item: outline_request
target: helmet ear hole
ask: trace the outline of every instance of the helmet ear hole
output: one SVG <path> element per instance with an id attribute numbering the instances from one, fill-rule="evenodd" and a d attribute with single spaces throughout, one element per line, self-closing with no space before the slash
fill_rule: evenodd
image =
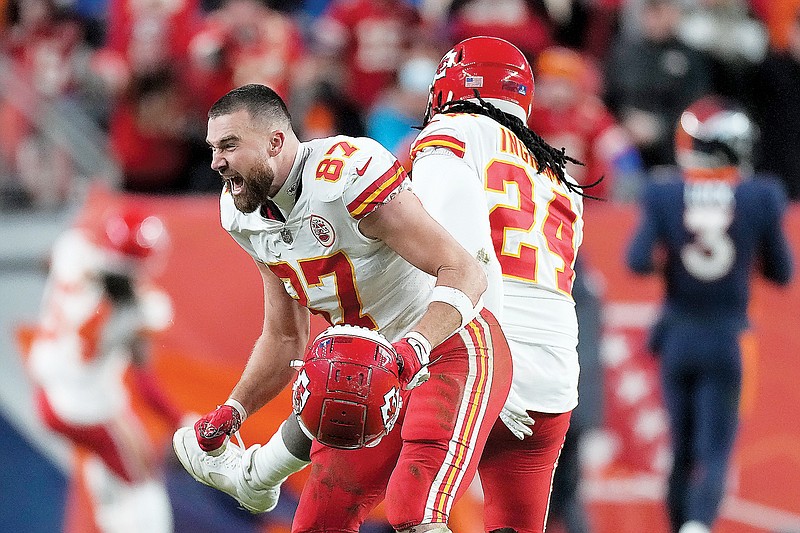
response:
<path id="1" fill-rule="evenodd" d="M 457 64 L 462 62 L 463 58 L 464 52 L 463 48 L 460 48 L 458 52 L 458 54 L 455 61 Z"/>

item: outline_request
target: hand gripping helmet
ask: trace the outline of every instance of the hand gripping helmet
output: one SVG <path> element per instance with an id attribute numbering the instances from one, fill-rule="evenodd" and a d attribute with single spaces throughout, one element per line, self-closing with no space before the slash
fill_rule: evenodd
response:
<path id="1" fill-rule="evenodd" d="M 333 326 L 321 333 L 313 342 L 306 353 L 293 387 L 293 410 L 298 416 L 301 427 L 307 435 L 330 447 L 344 449 L 355 449 L 377 445 L 381 438 L 390 432 L 397 420 L 402 404 L 400 392 L 399 373 L 395 352 L 388 340 L 375 331 L 353 326 Z"/>
<path id="2" fill-rule="evenodd" d="M 748 168 L 751 164 L 753 146 L 757 135 L 756 128 L 741 107 L 726 99 L 715 96 L 706 96 L 694 102 L 683 112 L 677 124 L 675 142 L 677 163 L 685 170 L 711 173 L 710 177 L 722 171 L 735 171 L 742 167 Z"/>
<path id="3" fill-rule="evenodd" d="M 163 223 L 158 217 L 148 214 L 136 207 L 129 206 L 114 212 L 106 218 L 102 232 L 101 243 L 113 252 L 126 258 L 135 259 L 145 259 L 157 251 L 163 243 L 166 233 Z"/>
<path id="4" fill-rule="evenodd" d="M 526 123 L 533 104 L 534 82 L 532 70 L 524 54 L 515 46 L 509 42 L 496 37 L 478 36 L 463 40 L 446 53 L 440 62 L 432 83 L 424 123 L 428 122 L 433 116 L 442 111 L 442 105 L 450 101 L 475 99 L 475 90 L 483 98 L 503 111 L 513 114 Z"/>

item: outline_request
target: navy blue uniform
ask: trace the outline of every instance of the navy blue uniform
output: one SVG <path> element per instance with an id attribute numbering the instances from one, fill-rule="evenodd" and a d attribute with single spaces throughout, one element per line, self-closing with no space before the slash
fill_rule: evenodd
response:
<path id="1" fill-rule="evenodd" d="M 785 193 L 775 181 L 751 180 L 732 185 L 718 181 L 687 182 L 677 181 L 650 184 L 643 192 L 640 224 L 627 252 L 627 264 L 633 271 L 643 274 L 654 272 L 663 265 L 666 295 L 661 318 L 651 331 L 650 348 L 659 355 L 665 404 L 670 417 L 674 462 L 668 485 L 667 505 L 674 531 L 687 521 L 695 520 L 710 526 L 715 520 L 724 491 L 727 467 L 737 430 L 741 375 L 739 335 L 746 326 L 751 274 L 757 268 L 767 279 L 780 284 L 788 283 L 792 274 L 792 259 L 782 227 L 782 216 L 786 203 Z M 656 265 L 660 248 L 664 253 L 664 264 Z"/>

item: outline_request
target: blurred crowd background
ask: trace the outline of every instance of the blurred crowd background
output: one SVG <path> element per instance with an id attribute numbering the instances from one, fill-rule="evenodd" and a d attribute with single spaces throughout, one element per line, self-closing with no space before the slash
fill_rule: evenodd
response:
<path id="1" fill-rule="evenodd" d="M 170 395 L 186 410 L 206 411 L 229 391 L 259 327 L 260 312 L 241 313 L 262 303 L 256 272 L 219 228 L 217 198 L 222 182 L 210 169 L 210 153 L 204 141 L 208 106 L 233 87 L 253 82 L 271 85 L 287 102 L 301 140 L 337 134 L 368 135 L 385 145 L 404 163 L 425 111 L 429 84 L 441 56 L 456 42 L 473 35 L 493 35 L 512 41 L 530 58 L 536 81 L 531 127 L 549 142 L 585 164 L 567 169 L 582 184 L 602 181 L 589 192 L 604 199 L 586 201 L 587 230 L 575 295 L 581 320 L 581 407 L 574 419 L 570 478 L 558 481 L 555 532 L 571 531 L 570 520 L 606 533 L 659 532 L 666 528 L 660 505 L 669 458 L 654 362 L 644 351 L 644 338 L 657 310 L 659 285 L 633 279 L 622 264 L 625 237 L 635 221 L 633 204 L 643 183 L 671 173 L 675 124 L 682 109 L 700 96 L 715 92 L 740 102 L 760 127 L 754 170 L 780 178 L 791 200 L 793 243 L 799 243 L 800 209 L 800 0 L 0 0 L 0 328 L 0 443 L 15 454 L 19 477 L 0 475 L 0 516 L 5 524 L 35 524 L 23 510 L 45 518 L 44 497 L 67 531 L 83 531 L 74 489 L 55 483 L 37 448 L 64 471 L 69 470 L 70 452 L 35 425 L 13 332 L 20 321 L 33 321 L 38 312 L 50 246 L 62 230 L 121 196 L 142 196 L 168 227 L 173 250 L 158 280 L 175 302 L 175 321 L 155 356 Z M 751 340 L 747 368 L 758 370 L 744 392 L 743 434 L 721 532 L 800 531 L 800 456 L 795 452 L 800 423 L 792 413 L 798 371 L 788 363 L 800 338 L 769 315 L 800 302 L 797 283 L 787 298 L 757 286 L 754 307 L 761 345 Z M 167 481 L 178 530 L 286 532 L 301 481 L 289 490 L 276 518 L 251 519 L 167 462 Z M 476 497 L 458 512 L 457 533 L 475 532 Z M 247 443 L 264 439 L 275 419 L 264 422 Z M 588 516 L 572 497 L 579 491 L 591 504 Z M 38 443 L 31 449 L 10 448 L 21 439 Z M 577 486 L 577 476 L 588 471 L 594 476 Z M 171 428 L 156 427 L 166 443 Z M 74 495 L 64 511 L 64 492 Z"/>
<path id="2" fill-rule="evenodd" d="M 52 208 L 70 200 L 81 183 L 101 179 L 130 192 L 189 193 L 218 191 L 219 181 L 208 168 L 209 158 L 204 140 L 207 108 L 222 94 L 249 81 L 271 85 L 288 101 L 297 127 L 304 140 L 337 133 L 373 136 L 403 160 L 424 110 L 429 82 L 440 56 L 456 42 L 471 35 L 493 35 L 513 41 L 528 55 L 537 75 L 532 126 L 551 142 L 587 165 L 570 170 L 584 182 L 605 176 L 604 185 L 594 191 L 613 201 L 635 198 L 637 184 L 673 162 L 672 139 L 678 113 L 698 96 L 712 92 L 737 99 L 754 115 L 762 131 L 756 169 L 780 176 L 793 200 L 800 198 L 800 160 L 795 153 L 800 126 L 800 0 L 323 0 L 3 0 L 0 24 L 0 187 L 3 209 Z"/>

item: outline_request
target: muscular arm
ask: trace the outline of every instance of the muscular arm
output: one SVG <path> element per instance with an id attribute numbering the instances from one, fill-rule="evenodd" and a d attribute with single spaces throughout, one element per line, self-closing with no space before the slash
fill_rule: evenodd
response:
<path id="1" fill-rule="evenodd" d="M 292 359 L 301 359 L 308 340 L 310 323 L 308 310 L 298 304 L 287 294 L 282 281 L 273 274 L 266 265 L 257 263 L 263 281 L 264 291 L 264 323 L 261 334 L 257 340 L 243 372 L 230 397 L 240 402 L 250 415 L 252 414 L 280 393 L 294 379 L 295 371 L 288 365 Z"/>
<path id="2" fill-rule="evenodd" d="M 495 252 L 489 219 L 489 210 L 483 184 L 483 178 L 461 158 L 445 148 L 423 150 L 414 160 L 413 181 L 413 190 L 431 217 L 443 226 L 471 255 L 479 260 L 487 275 L 488 287 L 483 297 L 485 305 L 502 323 L 503 284 L 501 267 Z"/>
<path id="3" fill-rule="evenodd" d="M 427 213 L 418 199 L 412 192 L 406 190 L 401 192 L 393 199 L 363 219 L 360 224 L 360 229 L 365 236 L 382 240 L 411 264 L 437 278 L 436 284 L 455 288 L 464 292 L 475 305 L 486 289 L 488 280 L 479 263 L 440 225 Z M 412 329 L 426 337 L 432 346 L 436 346 L 460 328 L 462 318 L 453 306 L 440 302 L 432 302 L 420 320 Z"/>

